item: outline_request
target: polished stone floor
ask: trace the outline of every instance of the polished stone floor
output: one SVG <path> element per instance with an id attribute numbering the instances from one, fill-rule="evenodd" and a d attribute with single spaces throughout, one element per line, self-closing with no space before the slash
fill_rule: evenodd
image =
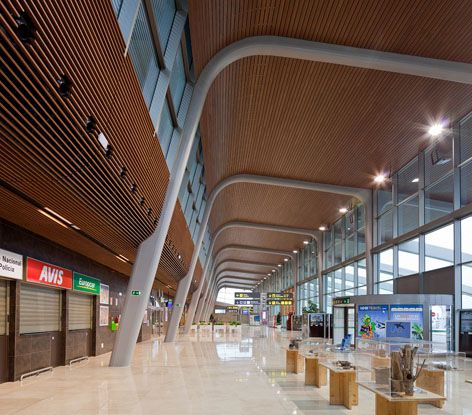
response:
<path id="1" fill-rule="evenodd" d="M 178 415 L 193 414 L 263 414 L 272 415 L 285 414 L 302 415 L 340 414 L 365 415 L 374 413 L 373 393 L 359 389 L 360 405 L 351 411 L 339 406 L 330 406 L 328 400 L 328 386 L 318 389 L 304 386 L 304 375 L 285 374 L 285 350 L 288 343 L 288 334 L 272 329 L 244 327 L 241 335 L 217 335 L 194 336 L 173 344 L 163 344 L 159 339 L 137 345 L 132 368 L 108 368 L 109 354 L 91 359 L 74 367 L 59 367 L 51 374 L 47 374 L 22 382 L 0 384 L 0 414 L 66 414 L 163 414 L 170 413 Z M 472 384 L 465 383 L 465 379 L 472 378 L 472 371 L 447 373 L 447 403 L 443 410 L 427 405 L 420 405 L 419 414 L 472 415 Z"/>

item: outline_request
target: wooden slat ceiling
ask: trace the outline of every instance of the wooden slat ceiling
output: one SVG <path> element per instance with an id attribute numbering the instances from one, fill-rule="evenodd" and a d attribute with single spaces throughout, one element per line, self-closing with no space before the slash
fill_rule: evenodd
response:
<path id="1" fill-rule="evenodd" d="M 113 254 L 120 254 L 133 261 L 139 244 L 153 232 L 155 219 L 159 216 L 169 176 L 169 172 L 144 101 L 129 57 L 124 57 L 125 46 L 110 2 L 76 1 L 59 2 L 48 0 L 38 2 L 9 0 L 0 4 L 0 134 L 4 159 L 0 166 L 0 178 L 7 186 L 30 200 L 35 207 L 48 207 L 79 227 L 81 235 L 69 228 L 69 235 L 62 235 L 55 224 L 39 221 L 41 225 L 35 226 L 37 214 L 26 217 L 18 210 L 7 211 L 13 206 L 2 203 L 2 216 L 11 221 L 122 272 L 131 273 Z M 175 283 L 185 275 L 193 248 L 193 244 L 180 205 L 175 211 L 157 277 Z M 35 39 L 27 45 L 17 37 L 15 18 L 26 9 L 36 28 Z M 70 98 L 62 98 L 58 92 L 58 80 L 64 73 L 72 83 Z M 113 148 L 112 157 L 107 159 L 97 139 L 99 131 L 104 133 Z M 93 134 L 86 134 L 85 125 L 88 116 L 93 116 L 98 123 Z M 96 244 L 83 242 L 82 235 L 86 235 L 108 249 L 110 259 Z M 119 171 L 124 166 L 127 170 L 126 177 L 120 178 Z M 132 184 L 138 185 L 136 194 L 130 191 Z M 197 275 L 202 273 L 199 265 Z"/>
<path id="2" fill-rule="evenodd" d="M 302 247 L 304 240 L 311 239 L 307 236 L 285 233 L 270 231 L 240 228 L 236 233 L 230 229 L 223 232 L 216 242 L 215 245 L 215 251 L 219 251 L 222 247 L 230 245 L 242 245 L 262 247 L 284 251 L 291 253 L 295 247 Z"/>
<path id="3" fill-rule="evenodd" d="M 221 180 L 239 172 L 283 177 L 351 186 L 372 187 L 375 173 L 394 171 L 407 162 L 430 142 L 425 132 L 429 123 L 441 117 L 454 120 L 472 110 L 472 87 L 456 83 L 334 65 L 271 57 L 249 57 L 232 64 L 220 74 L 210 90 L 201 119 L 206 180 L 209 191 Z M 391 1 L 367 0 L 363 2 L 295 0 L 190 0 L 189 13 L 195 69 L 198 74 L 215 53 L 236 40 L 255 35 L 277 35 L 391 52 L 472 63 L 472 6 L 469 0 L 403 0 Z M 320 224 L 330 222 L 336 217 L 341 198 L 325 194 L 306 196 L 303 192 L 259 187 L 256 191 L 253 185 L 237 185 L 224 192 L 216 203 L 211 219 L 212 229 L 234 218 L 263 222 L 317 228 Z"/>

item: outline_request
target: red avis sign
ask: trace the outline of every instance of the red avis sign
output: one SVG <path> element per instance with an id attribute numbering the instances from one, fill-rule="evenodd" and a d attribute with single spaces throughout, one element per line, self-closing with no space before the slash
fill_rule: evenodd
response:
<path id="1" fill-rule="evenodd" d="M 54 286 L 62 288 L 71 289 L 72 287 L 72 271 L 47 263 L 27 257 L 27 263 L 26 280 L 32 282 Z"/>

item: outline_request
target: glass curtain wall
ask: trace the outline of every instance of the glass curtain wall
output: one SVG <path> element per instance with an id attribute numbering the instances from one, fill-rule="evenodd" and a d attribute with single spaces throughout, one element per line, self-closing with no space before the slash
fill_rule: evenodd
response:
<path id="1" fill-rule="evenodd" d="M 332 299 L 336 297 L 359 295 L 367 295 L 366 259 L 363 259 L 349 264 L 343 267 L 327 273 L 323 274 L 323 284 L 324 290 L 323 295 L 324 311 L 328 313 L 332 313 Z"/>
<path id="2" fill-rule="evenodd" d="M 180 3 L 173 0 L 151 0 L 147 9 L 143 0 L 111 0 L 126 46 L 126 52 L 131 60 L 151 118 L 156 128 L 156 134 L 170 171 L 174 162 L 180 141 L 180 131 L 183 126 L 192 94 L 194 77 L 190 35 L 186 12 L 178 7 Z M 179 199 L 193 240 L 197 238 L 206 203 L 206 187 L 200 136 L 197 135 L 179 195 Z M 204 262 L 211 239 L 207 230 L 200 259 Z M 157 31 L 151 30 L 154 25 Z"/>
<path id="3" fill-rule="evenodd" d="M 366 259 L 358 257 L 365 255 L 365 214 L 363 205 L 359 204 L 351 209 L 323 234 L 324 242 L 324 258 L 323 267 L 325 271 L 323 277 L 323 296 L 324 312 L 332 313 L 331 301 L 335 297 L 353 295 L 363 295 L 367 293 L 366 280 Z"/>
<path id="4" fill-rule="evenodd" d="M 470 215 L 472 211 L 472 113 L 449 126 L 445 133 L 405 166 L 392 176 L 389 185 L 375 191 L 377 231 L 375 235 L 377 250 L 375 257 L 375 282 L 374 293 L 392 293 L 394 279 L 447 267 L 454 266 L 454 276 L 456 284 L 462 284 L 462 297 L 455 299 L 456 308 L 472 308 L 472 219 Z"/>

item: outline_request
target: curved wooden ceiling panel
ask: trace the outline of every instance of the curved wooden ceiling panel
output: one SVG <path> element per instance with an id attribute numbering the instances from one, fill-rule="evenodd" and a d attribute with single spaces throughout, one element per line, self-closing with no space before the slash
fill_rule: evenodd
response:
<path id="1" fill-rule="evenodd" d="M 235 250 L 226 251 L 220 254 L 217 265 L 225 261 L 232 260 L 244 261 L 253 262 L 260 262 L 270 264 L 275 268 L 277 264 L 283 262 L 284 256 L 282 255 L 266 254 L 247 251 Z"/>
<path id="2" fill-rule="evenodd" d="M 263 247 L 277 250 L 288 251 L 290 254 L 295 249 L 301 248 L 303 245 L 303 241 L 311 238 L 300 235 L 287 233 L 283 233 L 271 231 L 267 231 L 244 228 L 234 230 L 230 229 L 223 232 L 216 242 L 214 248 L 215 252 L 219 251 L 223 246 L 232 245 L 243 245 Z"/>
<path id="3" fill-rule="evenodd" d="M 472 86 L 397 74 L 319 63 L 264 56 L 244 58 L 232 64 L 219 75 L 209 92 L 200 123 L 205 162 L 206 183 L 210 191 L 222 179 L 238 173 L 257 174 L 360 187 L 372 187 L 375 173 L 394 171 L 407 162 L 429 143 L 425 132 L 429 123 L 438 118 L 456 119 L 471 110 Z M 363 2 L 295 0 L 192 0 L 188 8 L 196 73 L 222 48 L 242 38 L 258 35 L 278 35 L 377 50 L 472 63 L 472 8 L 469 0 L 401 0 L 393 1 L 367 0 Z M 256 185 L 235 185 L 225 190 L 216 201 L 211 218 L 212 231 L 229 220 L 243 220 L 317 229 L 322 224 L 332 223 L 338 216 L 338 208 L 349 200 L 339 196 L 265 187 Z M 232 229 L 225 238 L 229 240 L 241 239 L 240 231 Z M 260 235 L 254 235 L 245 242 L 262 243 Z M 275 237 L 270 241 L 275 245 L 283 243 L 283 238 Z"/>
<path id="4" fill-rule="evenodd" d="M 215 202 L 211 216 L 211 227 L 212 233 L 224 223 L 235 220 L 295 227 L 307 228 L 315 230 L 321 225 L 333 222 L 340 216 L 338 209 L 348 204 L 352 199 L 345 196 L 311 191 L 256 184 L 239 183 L 231 186 L 222 191 Z M 238 233 L 241 229 L 231 230 Z"/>
<path id="5" fill-rule="evenodd" d="M 38 2 L 8 0 L 0 4 L 0 51 L 1 55 L 0 88 L 0 133 L 2 149 L 11 161 L 0 165 L 0 178 L 10 190 L 32 202 L 34 208 L 48 207 L 79 227 L 82 234 L 108 248 L 111 254 L 120 254 L 133 261 L 138 245 L 151 234 L 163 203 L 169 172 L 129 57 L 124 57 L 125 46 L 110 2 L 57 2 L 50 0 Z M 193 248 L 193 244 L 179 204 L 175 211 L 158 273 L 166 274 L 174 283 L 185 275 Z M 27 11 L 35 26 L 34 40 L 27 44 L 17 37 L 15 17 L 23 10 Z M 54 232 L 55 226 L 52 221 L 49 229 L 37 228 L 11 211 L 10 220 L 64 245 L 64 238 Z M 80 246 L 81 253 L 101 262 L 100 250 L 81 242 L 80 237 L 69 230 L 70 244 Z M 64 75 L 72 82 L 70 98 L 61 97 L 58 92 L 58 80 Z M 98 140 L 98 133 L 103 133 L 114 150 L 108 159 Z M 91 116 L 96 120 L 96 129 L 88 135 L 85 129 L 86 119 Z M 121 167 L 126 167 L 126 177 L 119 177 Z M 138 187 L 135 193 L 130 190 L 133 183 Z"/>

